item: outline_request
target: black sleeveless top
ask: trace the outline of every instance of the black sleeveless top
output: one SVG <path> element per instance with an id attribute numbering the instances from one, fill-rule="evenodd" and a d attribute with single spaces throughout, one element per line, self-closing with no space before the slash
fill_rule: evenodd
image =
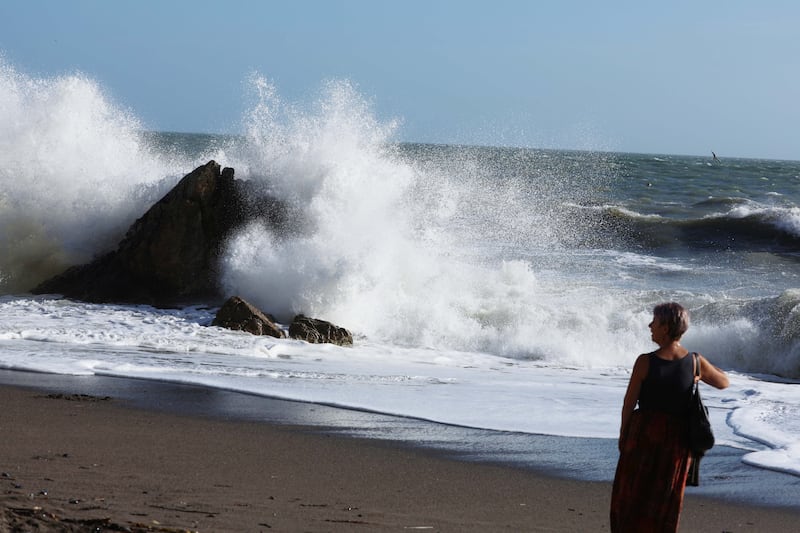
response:
<path id="1" fill-rule="evenodd" d="M 638 401 L 639 408 L 653 410 L 678 415 L 682 415 L 687 412 L 692 389 L 694 382 L 693 356 L 692 352 L 677 360 L 666 360 L 659 358 L 654 352 L 649 354 L 649 369 L 648 374 L 642 384 Z"/>

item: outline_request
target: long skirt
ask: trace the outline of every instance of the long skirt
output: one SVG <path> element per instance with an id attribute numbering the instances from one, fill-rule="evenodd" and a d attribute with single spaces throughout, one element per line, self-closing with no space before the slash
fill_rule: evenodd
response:
<path id="1" fill-rule="evenodd" d="M 687 426 L 684 418 L 655 411 L 636 410 L 632 414 L 623 442 L 613 487 L 610 514 L 611 533 L 673 533 L 677 531 L 690 462 L 690 453 L 686 445 Z"/>

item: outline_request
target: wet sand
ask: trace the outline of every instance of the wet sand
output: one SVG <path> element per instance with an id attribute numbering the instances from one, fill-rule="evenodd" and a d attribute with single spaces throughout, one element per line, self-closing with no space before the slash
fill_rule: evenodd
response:
<path id="1" fill-rule="evenodd" d="M 413 448 L 385 441 L 338 436 L 310 426 L 247 420 L 234 420 L 135 407 L 129 401 L 111 396 L 87 394 L 81 388 L 35 389 L 0 384 L 0 531 L 309 531 L 556 531 L 571 532 L 608 531 L 609 483 L 565 480 L 527 469 L 455 460 L 435 451 Z M 731 503 L 687 495 L 681 532 L 771 532 L 796 531 L 800 508 L 773 508 Z"/>

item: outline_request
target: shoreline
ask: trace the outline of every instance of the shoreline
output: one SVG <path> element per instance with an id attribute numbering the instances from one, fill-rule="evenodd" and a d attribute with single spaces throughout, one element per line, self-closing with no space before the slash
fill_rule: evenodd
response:
<path id="1" fill-rule="evenodd" d="M 0 480 L 4 488 L 0 508 L 42 512 L 75 520 L 98 519 L 121 524 L 209 531 L 305 530 L 310 531 L 397 531 L 417 526 L 440 531 L 531 530 L 554 531 L 608 531 L 609 481 L 571 479 L 558 469 L 543 464 L 551 456 L 592 453 L 569 449 L 570 439 L 541 439 L 542 456 L 538 467 L 511 450 L 503 457 L 491 457 L 479 442 L 464 442 L 460 449 L 439 425 L 329 407 L 258 397 L 194 386 L 95 376 L 80 377 L 0 371 L 0 397 L 5 408 L 0 416 L 0 428 L 7 437 L 0 446 L 0 471 L 11 476 Z M 800 508 L 763 505 L 705 496 L 688 489 L 682 522 L 683 531 L 792 531 L 800 514 Z M 469 441 L 477 431 L 460 429 Z M 591 469 L 577 458 L 572 467 Z"/>
<path id="2" fill-rule="evenodd" d="M 616 441 L 611 439 L 569 437 L 478 429 L 328 405 L 275 398 L 199 385 L 133 378 L 96 375 L 80 376 L 0 369 L 0 384 L 24 386 L 57 393 L 67 391 L 98 396 L 110 396 L 134 408 L 186 416 L 303 427 L 312 432 L 384 442 L 388 445 L 414 449 L 468 462 L 491 464 L 527 470 L 553 477 L 583 481 L 612 482 L 618 455 Z M 687 487 L 687 494 L 717 499 L 725 502 L 778 508 L 800 508 L 800 480 L 797 476 L 744 464 L 740 459 L 747 452 L 718 444 L 702 460 L 699 487 Z"/>

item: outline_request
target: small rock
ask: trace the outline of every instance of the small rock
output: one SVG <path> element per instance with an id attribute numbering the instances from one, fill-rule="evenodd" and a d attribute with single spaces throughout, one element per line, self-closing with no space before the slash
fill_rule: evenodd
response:
<path id="1" fill-rule="evenodd" d="M 331 343 L 343 346 L 348 346 L 353 344 L 352 334 L 344 328 L 335 325 L 326 321 L 307 317 L 301 314 L 295 317 L 289 328 L 289 337 L 306 341 L 312 343 Z"/>
<path id="2" fill-rule="evenodd" d="M 274 319 L 243 299 L 238 296 L 231 296 L 223 305 L 220 309 L 212 322 L 212 326 L 216 326 L 223 327 L 234 330 L 246 331 L 255 335 L 266 335 L 279 338 L 285 338 L 283 330 L 275 323 Z"/>

